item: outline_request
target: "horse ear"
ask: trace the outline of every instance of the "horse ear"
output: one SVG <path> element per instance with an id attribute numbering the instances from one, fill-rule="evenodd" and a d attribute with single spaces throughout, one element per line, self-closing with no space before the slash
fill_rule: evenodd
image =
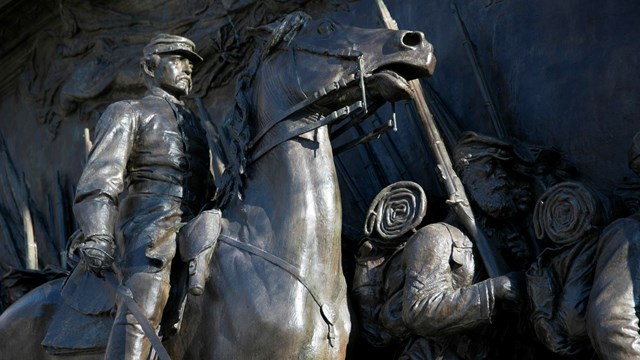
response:
<path id="1" fill-rule="evenodd" d="M 296 11 L 285 16 L 280 20 L 249 30 L 249 34 L 253 36 L 255 39 L 259 39 L 263 42 L 269 42 L 268 48 L 277 44 L 282 41 L 288 41 L 312 18 L 307 14 L 300 11 Z"/>
<path id="2" fill-rule="evenodd" d="M 256 40 L 258 40 L 263 43 L 268 42 L 273 35 L 274 32 L 280 24 L 279 22 L 274 22 L 255 28 L 249 28 L 247 31 L 248 35 Z"/>

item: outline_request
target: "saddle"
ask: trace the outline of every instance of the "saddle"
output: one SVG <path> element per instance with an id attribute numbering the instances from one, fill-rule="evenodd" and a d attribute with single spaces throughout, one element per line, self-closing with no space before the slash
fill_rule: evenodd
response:
<path id="1" fill-rule="evenodd" d="M 57 307 L 46 335 L 41 344 L 51 355 L 105 352 L 116 309 L 116 290 L 107 280 L 96 276 L 79 263 L 65 281 L 61 289 L 61 301 Z M 198 215 L 183 227 L 178 234 L 178 248 L 179 256 L 175 256 L 172 263 L 170 295 L 163 314 L 160 327 L 160 336 L 165 340 L 179 331 L 188 294 L 201 295 L 207 275 L 208 265 L 221 230 L 220 222 L 221 214 L 219 210 L 207 210 Z"/>
<path id="2" fill-rule="evenodd" d="M 79 353 L 89 353 L 105 351 L 113 319 L 112 312 L 115 308 L 115 290 L 103 279 L 99 278 L 79 264 L 65 280 L 61 289 L 61 300 L 56 307 L 48 330 L 41 344 L 48 353 L 55 355 L 65 355 Z"/>

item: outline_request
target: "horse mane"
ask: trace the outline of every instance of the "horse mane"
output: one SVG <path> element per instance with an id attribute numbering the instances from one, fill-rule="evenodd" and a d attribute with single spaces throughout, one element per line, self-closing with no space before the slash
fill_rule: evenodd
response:
<path id="1" fill-rule="evenodd" d="M 253 115 L 250 93 L 256 73 L 262 61 L 270 55 L 274 49 L 282 43 L 289 43 L 303 26 L 311 19 L 306 13 L 298 11 L 287 15 L 280 21 L 260 28 L 257 30 L 265 30 L 269 35 L 265 42 L 256 41 L 256 48 L 245 69 L 238 75 L 233 106 L 230 112 L 225 118 L 223 126 L 223 141 L 227 141 L 226 149 L 228 162 L 220 182 L 220 188 L 216 197 L 217 207 L 224 208 L 235 197 L 242 198 L 242 188 L 246 175 L 248 144 L 251 139 L 249 120 Z"/>

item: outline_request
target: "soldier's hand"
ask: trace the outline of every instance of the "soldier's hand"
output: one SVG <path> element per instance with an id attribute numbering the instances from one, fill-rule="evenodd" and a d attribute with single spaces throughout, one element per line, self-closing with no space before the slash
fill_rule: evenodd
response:
<path id="1" fill-rule="evenodd" d="M 515 304 L 520 304 L 522 301 L 523 288 L 524 280 L 524 276 L 522 272 L 511 272 L 511 273 L 491 279 L 493 284 L 496 298 L 506 300 Z"/>
<path id="2" fill-rule="evenodd" d="M 528 246 L 525 241 L 523 237 L 521 236 L 512 235 L 507 237 L 505 241 L 507 246 L 511 252 L 521 259 L 528 259 L 532 256 Z"/>
<path id="3" fill-rule="evenodd" d="M 114 259 L 115 246 L 112 238 L 107 236 L 93 236 L 85 241 L 80 247 L 80 252 L 83 264 L 98 277 L 102 277 L 101 272 L 110 270 Z"/>

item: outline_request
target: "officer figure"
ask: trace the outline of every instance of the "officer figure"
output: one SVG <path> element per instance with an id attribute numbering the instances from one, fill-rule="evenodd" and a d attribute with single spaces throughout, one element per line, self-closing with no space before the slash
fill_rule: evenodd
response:
<path id="1" fill-rule="evenodd" d="M 185 107 L 180 97 L 188 94 L 193 86 L 191 76 L 193 64 L 203 60 L 195 51 L 195 44 L 189 39 L 179 36 L 160 34 L 152 39 L 144 48 L 141 64 L 149 91 L 143 99 L 116 102 L 108 107 L 96 126 L 94 145 L 78 184 L 74 207 L 74 212 L 85 238 L 82 250 L 84 261 L 99 277 L 102 271 L 110 269 L 112 261 L 116 258 L 122 271 L 122 283 L 131 290 L 134 299 L 142 309 L 150 324 L 157 329 L 169 294 L 169 282 L 172 259 L 176 253 L 176 235 L 181 226 L 195 216 L 210 197 L 213 183 L 209 168 L 209 150 L 204 130 L 195 115 Z M 106 359 L 148 359 L 151 346 L 138 321 L 125 306 L 118 302 L 118 309 L 107 347 Z"/>

